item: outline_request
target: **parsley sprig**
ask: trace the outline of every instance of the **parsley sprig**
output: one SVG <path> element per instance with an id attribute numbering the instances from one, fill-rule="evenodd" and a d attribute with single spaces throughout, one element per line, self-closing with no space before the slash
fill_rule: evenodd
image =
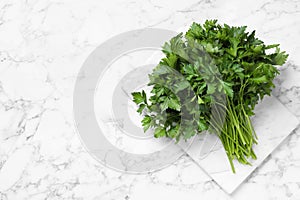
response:
<path id="1" fill-rule="evenodd" d="M 282 65 L 286 62 L 288 55 L 285 51 L 280 51 L 278 44 L 272 45 L 267 45 L 262 41 L 255 37 L 255 31 L 250 33 L 246 31 L 246 26 L 237 27 L 218 24 L 216 20 L 208 20 L 202 25 L 193 22 L 188 32 L 179 34 L 163 45 L 162 50 L 165 55 L 149 76 L 149 85 L 153 87 L 149 99 L 144 91 L 132 93 L 134 102 L 139 106 L 137 112 L 144 113 L 142 124 L 146 132 L 150 127 L 154 129 L 154 137 L 165 137 L 174 138 L 178 141 L 182 138 L 186 140 L 197 134 L 212 127 L 210 131 L 218 135 L 223 145 L 234 173 L 235 169 L 232 160 L 236 159 L 242 164 L 250 164 L 249 158 L 257 159 L 252 146 L 257 143 L 257 137 L 250 119 L 254 114 L 255 105 L 266 95 L 270 95 L 274 87 L 273 80 L 280 73 L 275 65 Z M 198 104 L 197 108 L 182 102 L 180 96 Z M 183 122 L 182 115 L 183 110 L 194 117 Z M 178 78 L 171 76 L 169 68 L 175 70 L 183 76 Z M 212 118 L 212 106 L 219 107 L 217 117 Z M 224 101 L 220 101 L 221 94 L 225 94 Z M 169 86 L 176 86 L 172 91 Z M 220 116 L 224 116 L 224 120 L 220 120 Z M 196 122 L 197 128 L 193 126 Z M 192 92 L 187 89 L 192 88 Z M 184 77 L 185 81 L 180 80 Z M 274 53 L 266 53 L 272 51 Z"/>

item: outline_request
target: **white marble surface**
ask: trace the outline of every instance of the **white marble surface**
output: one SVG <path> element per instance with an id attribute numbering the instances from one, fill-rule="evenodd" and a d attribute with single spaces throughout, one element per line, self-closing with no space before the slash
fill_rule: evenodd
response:
<path id="1" fill-rule="evenodd" d="M 76 0 L 55 1 L 43 0 L 22 0 L 18 1 L 2 0 L 0 6 L 0 200 L 13 199 L 97 199 L 106 200 L 173 199 L 185 199 L 190 200 L 201 199 L 300 199 L 300 131 L 299 127 L 282 143 L 246 181 L 243 185 L 231 195 L 226 194 L 214 181 L 202 172 L 188 156 L 184 156 L 171 166 L 160 171 L 143 175 L 132 175 L 116 172 L 106 168 L 99 164 L 83 149 L 75 130 L 72 113 L 72 97 L 75 80 L 79 69 L 89 53 L 102 42 L 114 35 L 132 29 L 148 27 L 156 27 L 176 30 L 195 21 L 202 22 L 208 18 L 217 18 L 222 22 L 235 25 L 248 25 L 249 29 L 256 29 L 259 37 L 270 43 L 279 43 L 290 55 L 288 64 L 281 68 L 282 73 L 276 80 L 277 89 L 272 93 L 300 120 L 300 44 L 298 40 L 300 33 L 300 1 L 265 0 L 261 1 L 216 0 L 200 1 L 163 1 L 151 0 L 147 1 L 95 0 L 80 1 Z"/>

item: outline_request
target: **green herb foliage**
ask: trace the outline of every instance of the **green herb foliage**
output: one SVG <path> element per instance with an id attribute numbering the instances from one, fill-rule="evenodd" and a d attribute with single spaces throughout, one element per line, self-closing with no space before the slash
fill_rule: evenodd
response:
<path id="1" fill-rule="evenodd" d="M 163 45 L 162 50 L 165 55 L 149 76 L 149 85 L 154 87 L 148 100 L 145 92 L 132 92 L 133 100 L 139 107 L 137 111 L 141 114 L 144 113 L 144 118 L 141 122 L 146 132 L 150 127 L 154 129 L 154 137 L 165 137 L 174 138 L 178 141 L 182 138 L 186 140 L 193 136 L 213 126 L 213 132 L 218 135 L 226 151 L 233 173 L 235 170 L 231 160 L 235 159 L 244 164 L 250 164 L 249 158 L 257 159 L 252 147 L 257 141 L 257 137 L 251 123 L 250 118 L 254 113 L 255 105 L 266 95 L 270 95 L 273 87 L 273 80 L 279 73 L 275 66 L 284 64 L 288 56 L 284 51 L 280 51 L 278 44 L 272 45 L 267 45 L 262 41 L 255 37 L 255 31 L 250 33 L 246 31 L 246 26 L 238 27 L 233 27 L 226 24 L 222 25 L 218 24 L 216 20 L 208 20 L 202 25 L 193 23 L 185 35 L 179 34 Z M 216 119 L 211 119 L 212 105 L 217 105 L 225 111 L 225 118 L 220 125 Z M 185 81 L 169 76 L 170 68 L 175 70 L 184 77 Z M 178 97 L 182 96 L 199 105 L 196 107 L 189 107 Z M 182 114 L 183 109 L 193 118 L 183 121 Z M 221 93 L 225 94 L 225 103 L 217 100 Z M 192 88 L 194 94 L 187 92 L 187 88 Z M 171 90 L 169 85 L 174 85 L 176 89 Z M 195 109 L 199 110 L 199 115 L 195 115 Z M 197 128 L 193 128 L 195 123 Z"/>

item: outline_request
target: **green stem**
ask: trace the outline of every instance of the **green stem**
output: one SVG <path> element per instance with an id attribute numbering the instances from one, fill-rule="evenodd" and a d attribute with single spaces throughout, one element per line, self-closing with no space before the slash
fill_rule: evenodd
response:
<path id="1" fill-rule="evenodd" d="M 215 122 L 211 124 L 216 131 L 223 145 L 227 155 L 233 173 L 235 173 L 235 167 L 234 169 L 233 159 L 236 158 L 240 163 L 245 164 L 250 164 L 247 159 L 250 157 L 256 160 L 256 156 L 252 148 L 253 144 L 256 143 L 257 136 L 256 135 L 250 120 L 249 116 L 247 115 L 242 103 L 243 103 L 241 99 L 239 99 L 239 106 L 234 106 L 233 99 L 227 98 L 227 107 L 219 103 L 226 111 L 226 115 L 224 124 L 219 124 Z M 246 83 L 241 86 L 240 94 L 243 94 L 243 90 L 246 84 Z"/>

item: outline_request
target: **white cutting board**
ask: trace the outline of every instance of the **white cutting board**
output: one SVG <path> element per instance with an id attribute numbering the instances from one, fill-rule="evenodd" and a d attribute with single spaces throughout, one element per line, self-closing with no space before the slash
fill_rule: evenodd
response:
<path id="1" fill-rule="evenodd" d="M 274 97 L 265 97 L 263 101 L 258 104 L 255 109 L 256 114 L 252 119 L 253 125 L 258 137 L 258 144 L 254 146 L 254 150 L 257 156 L 257 160 L 251 160 L 252 166 L 247 165 L 243 165 L 234 160 L 234 164 L 237 173 L 232 173 L 230 165 L 223 147 L 216 135 L 207 133 L 197 136 L 190 147 L 186 151 L 191 157 L 210 177 L 216 181 L 216 183 L 228 193 L 232 193 L 271 153 L 298 125 L 299 123 L 298 119 L 292 114 Z M 182 142 L 178 145 L 185 147 L 185 143 Z"/>

